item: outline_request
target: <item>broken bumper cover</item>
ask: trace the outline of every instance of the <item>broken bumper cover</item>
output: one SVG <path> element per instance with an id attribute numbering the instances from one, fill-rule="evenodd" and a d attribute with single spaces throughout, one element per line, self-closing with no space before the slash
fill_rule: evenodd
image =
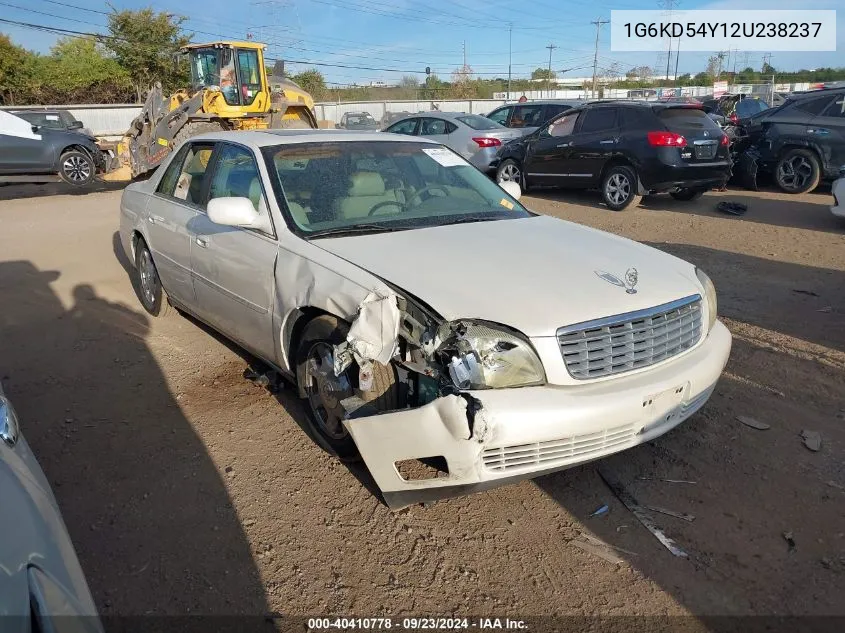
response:
<path id="1" fill-rule="evenodd" d="M 482 405 L 470 423 L 467 414 L 467 400 L 460 396 L 443 396 L 419 408 L 348 420 L 344 422 L 389 506 L 396 509 L 416 502 L 452 497 L 554 472 L 615 453 L 661 436 L 693 414 L 707 401 L 728 359 L 732 338 L 726 327 L 717 321 L 704 342 L 692 351 L 661 366 L 633 375 L 575 386 L 544 386 L 469 392 Z M 407 480 L 398 474 L 397 461 L 444 457 L 449 471 L 431 479 Z"/>

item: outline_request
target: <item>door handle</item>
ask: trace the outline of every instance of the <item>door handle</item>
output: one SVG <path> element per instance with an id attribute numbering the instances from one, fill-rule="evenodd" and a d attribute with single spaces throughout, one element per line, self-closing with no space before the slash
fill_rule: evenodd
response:
<path id="1" fill-rule="evenodd" d="M 822 135 L 829 134 L 830 130 L 823 128 L 808 128 L 806 133 L 813 134 L 818 134 Z"/>
<path id="2" fill-rule="evenodd" d="M 556 147 L 559 148 L 569 147 L 573 145 L 573 143 L 572 142 L 568 142 L 566 143 L 562 143 L 557 145 Z"/>
<path id="3" fill-rule="evenodd" d="M 601 139 L 600 144 L 615 144 L 617 140 L 613 139 L 607 139 L 606 140 L 602 140 Z"/>
<path id="4" fill-rule="evenodd" d="M 163 223 L 165 220 L 165 218 L 161 216 L 154 215 L 150 215 L 148 218 L 149 223 L 154 224 L 159 223 Z"/>
<path id="5" fill-rule="evenodd" d="M 208 240 L 204 238 L 198 237 L 195 238 L 195 243 L 199 246 L 203 248 L 207 248 L 208 246 Z"/>

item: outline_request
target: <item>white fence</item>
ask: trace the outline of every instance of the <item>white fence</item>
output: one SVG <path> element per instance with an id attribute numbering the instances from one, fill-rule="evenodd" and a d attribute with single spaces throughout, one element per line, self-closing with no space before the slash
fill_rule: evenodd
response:
<path id="1" fill-rule="evenodd" d="M 367 112 L 380 122 L 387 112 L 408 112 L 412 113 L 437 110 L 447 112 L 461 112 L 481 114 L 485 114 L 505 103 L 504 99 L 475 100 L 423 100 L 401 101 L 368 101 L 331 103 L 333 102 L 322 102 L 315 104 L 316 115 L 318 120 L 325 120 L 339 123 L 343 114 L 350 112 Z"/>

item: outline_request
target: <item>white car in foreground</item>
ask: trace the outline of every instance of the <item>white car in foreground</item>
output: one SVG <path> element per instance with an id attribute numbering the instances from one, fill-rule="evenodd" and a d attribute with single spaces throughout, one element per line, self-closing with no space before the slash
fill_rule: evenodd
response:
<path id="1" fill-rule="evenodd" d="M 840 171 L 840 177 L 832 183 L 831 190 L 834 200 L 834 204 L 831 208 L 831 212 L 836 216 L 845 219 L 845 166 Z"/>
<path id="2" fill-rule="evenodd" d="M 381 134 L 288 130 L 269 132 L 222 133 L 189 139 L 150 180 L 129 185 L 122 196 L 120 230 L 124 247 L 135 263 L 139 298 L 150 314 L 162 314 L 170 303 L 198 317 L 296 381 L 318 442 L 343 458 L 362 457 L 390 507 L 478 490 L 563 469 L 650 441 L 687 419 L 707 401 L 728 359 L 732 337 L 716 317 L 716 291 L 707 276 L 688 262 L 626 239 L 528 211 L 518 202 L 519 190 L 512 182 L 499 187 L 454 152 L 432 141 Z"/>

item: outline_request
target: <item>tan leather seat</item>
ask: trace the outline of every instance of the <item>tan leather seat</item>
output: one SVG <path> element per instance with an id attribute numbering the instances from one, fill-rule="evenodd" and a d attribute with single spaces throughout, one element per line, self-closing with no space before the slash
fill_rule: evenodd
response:
<path id="1" fill-rule="evenodd" d="M 383 178 L 379 173 L 370 171 L 360 171 L 352 174 L 349 179 L 350 183 L 346 197 L 340 199 L 334 204 L 338 219 L 355 219 L 369 216 L 375 206 L 383 202 L 402 202 L 395 190 L 386 190 Z M 401 213 L 402 207 L 398 205 L 384 205 L 376 211 L 374 215 L 392 214 Z"/>

